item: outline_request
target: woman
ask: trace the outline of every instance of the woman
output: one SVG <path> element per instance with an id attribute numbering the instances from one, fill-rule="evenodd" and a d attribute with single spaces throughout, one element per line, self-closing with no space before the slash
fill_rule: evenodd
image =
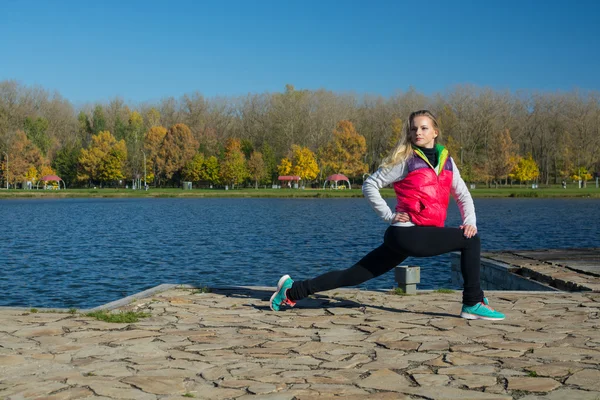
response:
<path id="1" fill-rule="evenodd" d="M 444 147 L 436 143 L 440 132 L 436 118 L 429 110 L 412 112 L 405 125 L 403 134 L 391 155 L 384 160 L 380 168 L 364 182 L 363 193 L 378 216 L 392 225 L 386 230 L 383 244 L 368 254 L 349 269 L 329 272 L 312 279 L 295 282 L 286 274 L 279 280 L 276 291 L 271 298 L 270 305 L 272 310 L 279 311 L 282 304 L 293 306 L 296 301 L 318 292 L 348 286 L 354 286 L 390 271 L 408 257 L 428 257 L 461 250 L 461 272 L 464 278 L 463 305 L 460 316 L 469 319 L 500 320 L 506 318 L 503 314 L 491 308 L 480 287 L 480 240 L 477 234 L 476 219 L 473 200 L 454 162 Z M 455 198 L 460 210 L 463 222 L 459 228 L 444 228 L 450 193 Z M 389 185 L 393 185 L 398 202 L 393 213 L 378 190 Z"/>

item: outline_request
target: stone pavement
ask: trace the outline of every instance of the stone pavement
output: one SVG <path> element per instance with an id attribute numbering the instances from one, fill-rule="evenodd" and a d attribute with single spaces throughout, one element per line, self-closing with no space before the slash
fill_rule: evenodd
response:
<path id="1" fill-rule="evenodd" d="M 491 304 L 508 315 L 502 322 L 468 321 L 457 317 L 460 307 L 460 293 L 419 292 L 416 296 L 398 296 L 383 292 L 346 289 L 328 292 L 300 302 L 296 308 L 275 313 L 268 308 L 271 288 L 241 288 L 217 289 L 209 294 L 182 288 L 173 288 L 135 301 L 120 309 L 150 312 L 152 316 L 130 324 L 105 323 L 78 313 L 0 309 L 0 399 L 331 399 L 539 399 L 600 400 L 600 293 L 512 292 L 487 292 Z"/>

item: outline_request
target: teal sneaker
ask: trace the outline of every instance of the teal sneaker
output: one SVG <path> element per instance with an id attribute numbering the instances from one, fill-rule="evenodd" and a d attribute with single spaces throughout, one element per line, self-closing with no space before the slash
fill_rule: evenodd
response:
<path id="1" fill-rule="evenodd" d="M 489 306 L 489 302 L 487 298 L 484 298 L 483 301 L 472 306 L 463 305 L 462 310 L 460 316 L 463 318 L 475 320 L 475 319 L 479 319 L 496 321 L 505 320 L 505 315 L 495 310 Z"/>
<path id="2" fill-rule="evenodd" d="M 286 291 L 292 287 L 293 281 L 289 275 L 285 275 L 280 278 L 278 283 L 276 292 L 271 296 L 270 302 L 270 306 L 271 310 L 276 311 L 280 311 L 280 306 L 284 304 L 293 307 L 296 303 L 287 298 Z"/>

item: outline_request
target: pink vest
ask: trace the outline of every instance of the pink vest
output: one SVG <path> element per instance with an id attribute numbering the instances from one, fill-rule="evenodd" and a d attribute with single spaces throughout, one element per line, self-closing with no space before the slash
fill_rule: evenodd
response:
<path id="1" fill-rule="evenodd" d="M 393 184 L 397 197 L 398 203 L 396 207 L 396 212 L 407 212 L 410 216 L 413 223 L 418 226 L 429 226 L 444 227 L 453 177 L 453 169 L 451 160 L 446 149 L 443 149 L 439 157 L 439 174 L 419 152 L 415 151 L 412 158 L 407 161 L 408 174 L 405 178 Z"/>

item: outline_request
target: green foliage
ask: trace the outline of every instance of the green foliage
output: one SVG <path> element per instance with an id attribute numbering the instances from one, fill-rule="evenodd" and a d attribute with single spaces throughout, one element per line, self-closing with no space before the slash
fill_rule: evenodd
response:
<path id="1" fill-rule="evenodd" d="M 237 184 L 241 183 L 248 175 L 246 163 L 246 159 L 241 149 L 241 144 L 239 140 L 235 139 L 229 139 L 226 144 L 225 148 L 224 157 L 220 164 L 220 177 L 224 183 L 231 184 L 233 188 Z"/>
<path id="2" fill-rule="evenodd" d="M 106 120 L 103 108 L 101 105 L 97 105 L 94 109 L 93 114 L 92 133 L 96 134 L 96 135 L 106 130 Z"/>
<path id="3" fill-rule="evenodd" d="M 42 154 L 45 156 L 50 148 L 52 143 L 46 132 L 48 128 L 49 124 L 47 119 L 39 117 L 34 119 L 35 118 L 26 117 L 24 123 L 24 130 L 28 138 L 34 145 L 38 147 Z"/>
<path id="4" fill-rule="evenodd" d="M 70 187 L 77 179 L 77 173 L 78 159 L 80 154 L 81 148 L 79 145 L 73 144 L 68 144 L 61 148 L 56 154 L 52 163 L 52 167 L 56 170 L 56 172 L 64 181 L 67 187 Z"/>
<path id="5" fill-rule="evenodd" d="M 455 292 L 454 290 L 450 289 L 442 288 L 441 288 L 434 290 L 435 293 L 450 294 Z"/>
<path id="6" fill-rule="evenodd" d="M 214 185 L 220 183 L 220 167 L 219 162 L 216 156 L 209 156 L 204 162 L 201 177 L 201 179 L 209 182 Z"/>
<path id="7" fill-rule="evenodd" d="M 266 142 L 264 142 L 261 148 L 261 151 L 265 165 L 266 170 L 266 174 L 271 180 L 275 180 L 277 177 L 277 160 L 273 148 Z"/>
<path id="8" fill-rule="evenodd" d="M 38 313 L 38 309 L 34 308 L 31 308 L 30 311 L 32 313 Z"/>
<path id="9" fill-rule="evenodd" d="M 87 312 L 86 316 L 102 321 L 112 323 L 133 323 L 138 322 L 142 318 L 146 318 L 152 315 L 148 313 L 128 311 L 127 312 L 111 313 L 107 311 L 102 310 L 88 313 Z"/>
<path id="10" fill-rule="evenodd" d="M 197 153 L 192 160 L 187 162 L 184 167 L 182 171 L 182 177 L 184 181 L 188 181 L 195 182 L 199 181 L 202 179 L 204 164 L 204 155 L 200 153 Z"/>
<path id="11" fill-rule="evenodd" d="M 251 155 L 254 150 L 254 147 L 251 141 L 247 139 L 243 139 L 242 141 L 241 139 L 241 150 L 244 154 L 247 160 L 248 159 L 249 159 Z"/>
<path id="12" fill-rule="evenodd" d="M 393 295 L 404 296 L 408 296 L 408 294 L 402 289 L 398 287 L 390 291 L 389 294 Z"/>
<path id="13" fill-rule="evenodd" d="M 535 370 L 532 370 L 528 371 L 528 376 L 531 377 L 538 377 L 538 375 L 536 371 Z"/>

